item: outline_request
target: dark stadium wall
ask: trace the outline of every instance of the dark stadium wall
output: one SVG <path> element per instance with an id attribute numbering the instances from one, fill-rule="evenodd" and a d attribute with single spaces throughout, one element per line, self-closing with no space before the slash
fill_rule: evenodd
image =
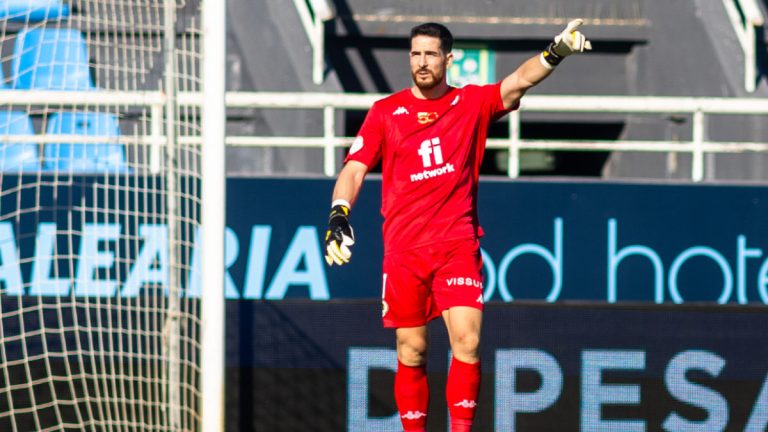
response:
<path id="1" fill-rule="evenodd" d="M 387 93 L 410 85 L 405 54 L 409 27 L 427 18 L 445 21 L 454 31 L 458 43 L 483 44 L 495 52 L 495 75 L 498 79 L 541 50 L 561 28 L 565 18 L 580 16 L 588 19 L 585 31 L 595 44 L 593 53 L 566 61 L 554 77 L 533 90 L 531 94 L 664 96 L 703 97 L 768 97 L 768 80 L 761 74 L 756 93 L 750 94 L 743 89 L 743 58 L 722 2 L 649 0 L 626 2 L 591 0 L 532 2 L 466 2 L 458 0 L 435 2 L 415 2 L 359 0 L 332 0 L 336 18 L 327 24 L 326 49 L 328 66 L 325 84 L 319 87 L 311 83 L 310 44 L 300 25 L 293 3 L 278 0 L 232 1 L 229 6 L 229 64 L 237 65 L 239 89 L 261 91 L 309 91 Z M 656 116 L 605 114 L 601 117 L 584 118 L 566 114 L 541 116 L 523 115 L 523 138 L 555 138 L 538 133 L 544 125 L 551 124 L 549 130 L 573 139 L 689 140 L 691 118 L 664 115 Z M 642 152 L 601 153 L 563 152 L 547 170 L 523 170 L 524 175 L 582 176 L 615 179 L 629 178 L 684 179 L 690 178 L 690 157 Z M 232 175 L 275 174 L 318 174 L 323 166 L 320 150 L 231 148 L 228 170 Z M 246 110 L 232 115 L 228 127 L 247 133 L 270 135 L 296 135 L 319 134 L 322 129 L 317 113 L 294 111 L 289 114 L 272 110 Z M 760 154 L 707 155 L 707 180 L 768 180 L 768 156 Z M 768 138 L 768 124 L 757 116 L 715 116 L 709 119 L 707 135 L 718 140 L 765 142 Z M 338 130 L 354 136 L 365 113 L 349 112 L 337 117 Z M 495 162 L 491 151 L 483 173 L 503 176 L 505 169 Z M 762 31 L 761 62 L 765 65 L 765 35 Z"/>

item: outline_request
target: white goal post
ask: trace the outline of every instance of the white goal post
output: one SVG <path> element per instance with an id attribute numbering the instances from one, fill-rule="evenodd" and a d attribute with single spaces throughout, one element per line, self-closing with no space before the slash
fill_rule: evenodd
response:
<path id="1" fill-rule="evenodd" d="M 224 345 L 223 246 L 225 206 L 224 140 L 225 0 L 7 0 L 0 9 L 0 271 L 0 431 L 118 430 L 123 431 L 224 430 Z M 180 103 L 177 94 L 202 94 L 201 103 Z"/>

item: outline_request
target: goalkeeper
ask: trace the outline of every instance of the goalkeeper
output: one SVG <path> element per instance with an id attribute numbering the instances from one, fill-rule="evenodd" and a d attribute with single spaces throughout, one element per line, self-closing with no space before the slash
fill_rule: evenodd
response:
<path id="1" fill-rule="evenodd" d="M 447 85 L 446 73 L 452 61 L 452 35 L 445 26 L 434 23 L 421 24 L 411 29 L 409 58 L 413 85 L 374 103 L 349 151 L 335 185 L 325 242 L 328 265 L 349 263 L 355 238 L 350 222 L 350 213 L 369 169 L 382 161 L 382 204 L 384 249 L 382 304 L 383 326 L 395 329 L 398 364 L 394 387 L 395 399 L 405 432 L 426 431 L 428 396 L 426 372 L 427 322 L 441 315 L 445 323 L 453 356 L 446 385 L 446 399 L 450 415 L 452 432 L 470 431 L 476 410 L 481 373 L 479 351 L 483 304 L 482 262 L 479 243 L 483 231 L 479 224 L 476 205 L 478 180 L 489 124 L 518 107 L 525 92 L 548 77 L 566 56 L 591 49 L 591 44 L 578 30 L 583 21 L 577 19 L 569 23 L 540 54 L 528 60 L 497 84 L 456 88 Z"/>

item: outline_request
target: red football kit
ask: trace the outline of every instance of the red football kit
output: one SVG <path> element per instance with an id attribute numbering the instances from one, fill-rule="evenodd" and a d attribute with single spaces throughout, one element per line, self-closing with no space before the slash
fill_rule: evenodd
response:
<path id="1" fill-rule="evenodd" d="M 409 88 L 376 102 L 370 110 L 344 162 L 354 160 L 371 167 L 382 160 L 382 203 L 384 250 L 383 322 L 386 327 L 409 327 L 422 325 L 452 306 L 469 306 L 482 309 L 482 266 L 478 238 L 484 235 L 478 221 L 476 205 L 479 174 L 489 124 L 510 111 L 504 108 L 500 95 L 500 83 L 493 85 L 452 88 L 440 98 L 431 100 L 417 99 Z"/>

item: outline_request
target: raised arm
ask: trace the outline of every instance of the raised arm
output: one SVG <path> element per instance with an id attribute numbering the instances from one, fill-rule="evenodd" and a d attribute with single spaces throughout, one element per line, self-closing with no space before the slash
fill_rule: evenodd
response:
<path id="1" fill-rule="evenodd" d="M 510 108 L 516 105 L 526 92 L 550 75 L 563 58 L 574 53 L 591 50 L 591 44 L 578 29 L 582 24 L 582 19 L 577 19 L 570 22 L 564 30 L 556 36 L 544 52 L 527 60 L 511 74 L 502 80 L 500 91 L 505 108 Z"/>

